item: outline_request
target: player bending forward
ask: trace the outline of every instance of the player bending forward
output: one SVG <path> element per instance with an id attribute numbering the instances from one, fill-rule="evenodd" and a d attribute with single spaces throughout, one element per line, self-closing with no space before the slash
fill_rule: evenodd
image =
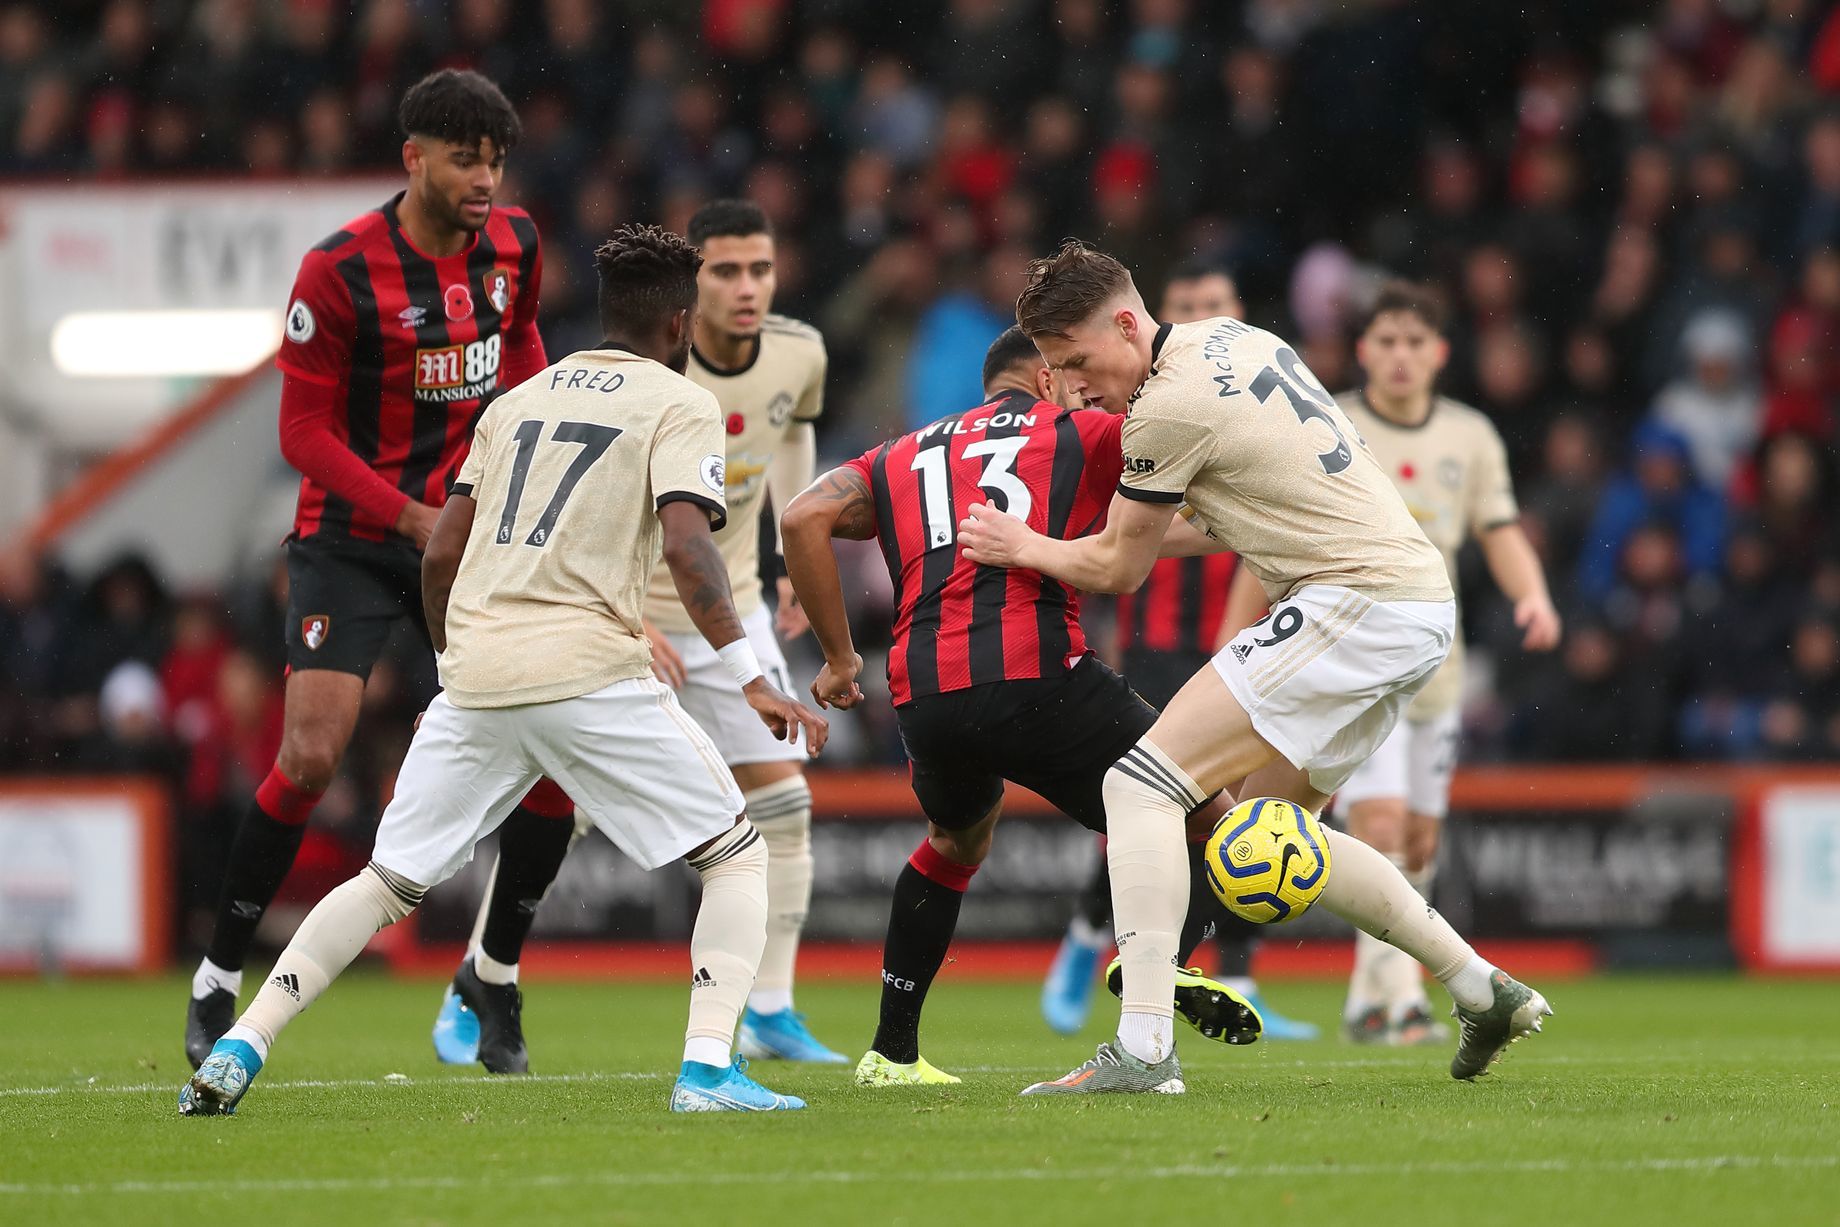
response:
<path id="1" fill-rule="evenodd" d="M 872 1047 L 856 1068 L 859 1085 L 957 1083 L 921 1057 L 918 1032 L 924 1002 L 953 937 L 963 893 L 991 846 L 1007 779 L 1031 788 L 1088 829 L 1103 831 L 1105 771 L 1152 727 L 1157 713 L 1086 647 L 1075 592 L 1046 576 L 977 565 L 962 558 L 955 544 L 955 523 L 974 502 L 999 496 L 1011 512 L 1056 537 L 1091 532 L 1103 515 L 1120 474 L 1119 418 L 1082 407 L 1043 366 L 1032 341 L 1012 327 L 991 345 L 982 371 L 987 402 L 881 446 L 831 472 L 793 502 L 783 519 L 788 569 L 827 658 L 812 691 L 820 705 L 855 706 L 862 661 L 853 646 L 831 539 L 879 539 L 897 596 L 889 681 L 916 794 L 930 829 L 897 878 L 885 946 L 880 1020 Z M 1202 1034 L 1231 1043 L 1251 1043 L 1261 1034 L 1260 1016 L 1240 995 L 1194 971 L 1182 971 L 1173 983 L 1173 1006 Z M 1177 945 L 1183 959 L 1199 942 L 1220 908 L 1204 886 Z M 1200 880 L 1202 843 L 1224 808 L 1214 804 L 1196 809 L 1192 872 Z M 1170 549 L 1213 547 L 1207 537 L 1177 524 Z"/>
<path id="2" fill-rule="evenodd" d="M 725 425 L 727 525 L 713 539 L 728 565 L 734 601 L 747 637 L 769 677 L 782 689 L 791 689 L 773 620 L 762 599 L 759 551 L 761 510 L 769 494 L 780 510 L 811 481 L 815 462 L 814 422 L 821 412 L 827 357 L 819 333 L 803 323 L 770 313 L 775 286 L 775 243 L 770 221 L 758 205 L 744 200 L 716 200 L 698 209 L 689 222 L 689 238 L 703 254 L 687 377 L 716 396 Z M 744 1056 L 836 1064 L 847 1060 L 811 1035 L 793 1002 L 794 968 L 812 891 L 811 796 L 797 748 L 770 737 L 682 604 L 667 569 L 659 567 L 648 588 L 643 609 L 660 679 L 675 687 L 683 707 L 710 736 L 743 791 L 749 812 L 768 849 L 768 938 L 737 1042 Z M 436 1049 L 444 1061 L 470 1063 L 478 1055 L 491 1069 L 503 1064 L 502 1053 L 524 1054 L 524 1040 L 515 1014 L 471 1014 L 461 991 L 472 968 L 502 981 L 515 980 L 522 947 L 538 904 L 559 869 L 569 843 L 569 825 L 551 823 L 544 857 L 510 850 L 499 860 L 476 926 L 473 953 L 457 974 L 434 1027 Z M 780 580 L 778 633 L 795 638 L 806 625 L 786 581 Z"/>
<path id="3" fill-rule="evenodd" d="M 1366 376 L 1365 388 L 1336 398 L 1455 577 L 1457 552 L 1473 534 L 1498 585 L 1514 602 L 1515 623 L 1525 630 L 1524 647 L 1545 652 L 1558 644 L 1561 627 L 1537 556 L 1521 528 L 1503 443 L 1485 414 L 1434 392 L 1448 353 L 1440 304 L 1429 292 L 1406 282 L 1384 286 L 1357 341 L 1357 356 Z M 1458 635 L 1442 667 L 1428 681 L 1383 743 L 1347 780 L 1336 799 L 1350 833 L 1394 860 L 1417 891 L 1429 897 L 1460 735 L 1462 640 Z M 1344 1032 L 1356 1042 L 1408 1045 L 1441 1042 L 1448 1030 L 1432 1019 L 1419 966 L 1396 948 L 1362 933 L 1356 937 L 1356 957 L 1344 1012 Z"/>
<path id="4" fill-rule="evenodd" d="M 684 1062 L 669 1103 L 675 1111 L 778 1110 L 804 1107 L 751 1081 L 730 1045 L 765 942 L 767 851 L 712 743 L 653 674 L 639 613 L 645 585 L 662 552 L 686 608 L 767 726 L 790 741 L 803 727 L 811 754 L 822 748 L 828 725 L 767 682 L 743 631 L 710 529 L 724 520 L 721 418 L 713 396 L 683 378 L 699 255 L 684 240 L 654 227 L 624 227 L 596 252 L 605 347 L 575 354 L 493 403 L 479 422 L 473 448 L 429 541 L 422 581 L 445 688 L 420 721 L 366 869 L 323 899 L 308 916 L 251 1005 L 179 1093 L 182 1114 L 229 1113 L 248 1089 L 282 1028 L 318 997 L 381 927 L 405 919 L 430 887 L 452 876 L 539 776 L 557 779 L 616 847 L 648 870 L 684 857 L 703 879 L 702 901 L 691 937 L 692 989 Z"/>
<path id="5" fill-rule="evenodd" d="M 1197 525 L 1235 550 L 1272 597 L 1272 613 L 1239 635 L 1181 690 L 1142 740 L 1105 776 L 1104 793 L 1116 926 L 1124 979 L 1119 1032 L 1078 1070 L 1023 1093 L 1182 1092 L 1171 1013 L 1178 931 L 1188 905 L 1189 879 L 1183 849 L 1185 816 L 1212 793 L 1244 777 L 1240 796 L 1279 796 L 1315 810 L 1381 742 L 1448 652 L 1455 629 L 1454 599 L 1442 561 L 1339 408 L 1281 338 L 1229 318 L 1159 327 L 1119 261 L 1072 241 L 1035 266 L 1017 307 L 1018 321 L 1050 363 L 1087 402 L 1123 414 L 1123 478 L 1101 534 L 1076 540 L 1056 540 L 987 505 L 974 506 L 959 528 L 967 556 L 980 563 L 1037 570 L 1085 591 L 1123 591 L 1142 583 L 1177 507 L 1186 501 Z M 1462 1033 L 1450 1073 L 1473 1078 L 1551 1011 L 1541 996 L 1481 959 L 1381 854 L 1347 835 L 1329 831 L 1334 865 L 1322 904 L 1425 964 L 1454 996 Z"/>

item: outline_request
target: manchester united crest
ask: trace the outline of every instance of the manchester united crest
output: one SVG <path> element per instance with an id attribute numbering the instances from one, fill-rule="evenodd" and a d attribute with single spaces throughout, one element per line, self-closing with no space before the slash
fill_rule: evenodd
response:
<path id="1" fill-rule="evenodd" d="M 510 271 L 503 268 L 495 268 L 486 274 L 483 281 L 484 295 L 496 312 L 502 315 L 508 310 L 513 297 L 513 285 Z"/>
<path id="2" fill-rule="evenodd" d="M 330 629 L 330 616 L 325 614 L 306 615 L 302 620 L 300 630 L 302 642 L 310 650 L 317 650 L 327 639 Z"/>

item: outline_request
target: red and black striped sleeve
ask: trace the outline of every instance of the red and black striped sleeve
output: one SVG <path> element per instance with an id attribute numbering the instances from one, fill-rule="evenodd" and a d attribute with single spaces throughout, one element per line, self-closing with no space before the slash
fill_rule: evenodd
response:
<path id="1" fill-rule="evenodd" d="M 394 524 L 410 497 L 383 477 L 349 447 L 345 415 L 357 321 L 352 294 L 333 254 L 352 236 L 343 232 L 307 253 L 302 262 L 290 300 L 282 345 L 275 361 L 283 373 L 278 432 L 282 457 L 312 484 L 384 525 Z"/>

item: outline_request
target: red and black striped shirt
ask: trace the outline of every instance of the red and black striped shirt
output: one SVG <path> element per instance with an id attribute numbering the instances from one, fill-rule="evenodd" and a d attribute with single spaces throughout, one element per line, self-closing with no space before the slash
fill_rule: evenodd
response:
<path id="1" fill-rule="evenodd" d="M 1070 540 L 1101 527 L 1122 470 L 1121 417 L 1095 410 L 1070 410 L 1012 391 L 985 405 L 945 419 L 887 443 L 849 463 L 867 478 L 874 498 L 881 549 L 895 588 L 894 641 L 887 672 L 896 706 L 924 696 L 1000 681 L 1049 677 L 1064 671 L 1087 653 L 1075 592 L 1036 572 L 978 565 L 965 560 L 956 542 L 957 525 L 974 502 L 991 502 L 1049 536 Z"/>
<path id="2" fill-rule="evenodd" d="M 294 527 L 296 535 L 385 541 L 409 500 L 440 507 L 464 459 L 479 412 L 492 395 L 542 370 L 547 360 L 535 325 L 542 264 L 536 226 L 520 208 L 494 208 L 485 227 L 458 254 L 436 258 L 419 252 L 397 222 L 398 197 L 352 221 L 306 254 L 296 278 L 277 364 L 284 373 L 281 424 L 282 454 L 303 474 Z"/>
<path id="3" fill-rule="evenodd" d="M 1212 656 L 1238 560 L 1234 553 L 1222 553 L 1197 557 L 1160 559 L 1138 591 L 1117 598 L 1117 624 L 1120 648 Z"/>

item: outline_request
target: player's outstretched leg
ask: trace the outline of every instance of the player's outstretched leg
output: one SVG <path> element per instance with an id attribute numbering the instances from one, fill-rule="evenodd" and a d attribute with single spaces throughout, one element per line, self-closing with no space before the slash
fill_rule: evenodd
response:
<path id="1" fill-rule="evenodd" d="M 410 915 L 427 889 L 373 863 L 355 877 L 333 890 L 312 910 L 276 963 L 272 975 L 239 1020 L 219 1039 L 191 1079 L 179 1091 L 178 1105 L 181 1115 L 213 1115 L 233 1113 L 266 1060 L 271 1046 L 283 1028 L 316 1000 L 361 951 L 377 931 Z"/>
<path id="2" fill-rule="evenodd" d="M 500 828 L 500 855 L 495 861 L 461 968 L 447 988 L 431 1034 L 439 1060 L 452 1064 L 482 1063 L 490 1073 L 527 1073 L 528 1058 L 521 1030 L 521 1001 L 517 967 L 537 910 L 581 828 L 575 820 L 575 807 L 559 786 L 545 779 L 534 787 Z M 481 1008 L 495 1016 L 489 1024 Z M 490 1031 L 490 1043 L 481 1037 Z"/>
<path id="3" fill-rule="evenodd" d="M 1383 855 L 1341 831 L 1325 830 L 1334 865 L 1320 902 L 1367 933 L 1397 946 L 1426 967 L 1451 992 L 1462 1035 L 1450 1072 L 1457 1079 L 1470 1079 L 1482 1073 L 1517 1039 L 1541 1029 L 1541 1020 L 1553 1012 L 1544 997 L 1482 959 L 1412 887 L 1401 872 Z"/>
<path id="4" fill-rule="evenodd" d="M 793 987 L 797 953 L 811 898 L 813 878 L 811 842 L 811 792 L 803 774 L 795 773 L 745 791 L 749 815 L 763 836 L 769 855 L 767 940 L 756 985 L 749 997 L 738 1040 L 741 1052 L 750 1058 L 787 1060 L 825 1064 L 848 1064 L 848 1058 L 816 1040 L 793 1005 Z M 735 768 L 745 783 L 782 765 L 758 764 Z"/>
<path id="5" fill-rule="evenodd" d="M 806 1106 L 801 1098 L 773 1093 L 746 1075 L 746 1058 L 733 1056 L 731 1042 L 745 1001 L 753 983 L 764 946 L 768 908 L 768 852 L 758 830 L 744 817 L 729 831 L 685 858 L 702 879 L 703 893 L 691 939 L 691 1000 L 683 1062 L 668 1103 L 674 1112 L 799 1110 Z"/>
<path id="6" fill-rule="evenodd" d="M 283 740 L 277 760 L 256 792 L 232 842 L 210 945 L 194 976 L 185 1029 L 186 1056 L 195 1070 L 234 1021 L 244 963 L 260 922 L 290 870 L 304 838 L 305 825 L 336 770 L 357 719 L 364 682 L 357 674 L 322 668 L 304 668 L 291 673 L 286 685 Z"/>
<path id="7" fill-rule="evenodd" d="M 1041 1012 L 1047 1025 L 1059 1034 L 1070 1035 L 1080 1031 L 1088 1017 L 1096 984 L 1099 959 L 1112 946 L 1110 880 L 1102 844 L 1095 868 L 1044 981 L 1041 997 Z"/>
<path id="8" fill-rule="evenodd" d="M 861 1086 L 941 1085 L 958 1083 L 961 1079 L 936 1069 L 920 1054 L 918 1032 L 926 997 L 949 948 L 965 891 L 988 849 L 995 813 L 969 831 L 955 834 L 937 827 L 913 852 L 897 878 L 885 942 L 879 1020 L 872 1046 L 857 1065 L 854 1079 Z"/>

